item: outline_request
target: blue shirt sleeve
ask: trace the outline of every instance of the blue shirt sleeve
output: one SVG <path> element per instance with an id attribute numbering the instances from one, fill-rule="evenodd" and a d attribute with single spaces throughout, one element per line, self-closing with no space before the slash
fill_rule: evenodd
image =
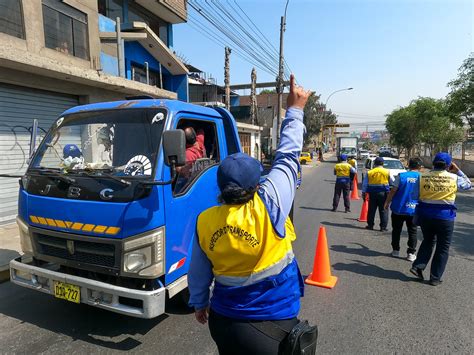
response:
<path id="1" fill-rule="evenodd" d="M 472 187 L 470 179 L 460 170 L 457 173 L 458 176 L 457 181 L 457 185 L 458 189 L 463 190 L 468 190 Z"/>
<path id="2" fill-rule="evenodd" d="M 195 239 L 194 237 L 190 266 L 188 274 L 188 284 L 190 295 L 189 306 L 193 307 L 197 310 L 207 307 L 209 303 L 210 287 L 214 278 L 211 263 L 199 244 L 197 232 Z"/>
<path id="3" fill-rule="evenodd" d="M 368 183 L 368 177 L 366 173 L 364 180 L 363 178 L 362 191 L 363 192 L 365 193 L 367 191 Z"/>
<path id="4" fill-rule="evenodd" d="M 351 167 L 350 170 L 351 173 L 355 174 L 357 171 L 354 167 Z"/>
<path id="5" fill-rule="evenodd" d="M 294 199 L 299 165 L 299 158 L 302 148 L 305 129 L 303 122 L 303 110 L 295 108 L 289 108 L 286 113 L 286 117 L 282 122 L 280 137 L 280 143 L 277 149 L 275 159 L 272 168 L 267 177 L 260 186 L 258 191 L 259 195 L 265 204 L 276 232 L 283 238 L 285 235 L 285 222 L 289 214 Z"/>

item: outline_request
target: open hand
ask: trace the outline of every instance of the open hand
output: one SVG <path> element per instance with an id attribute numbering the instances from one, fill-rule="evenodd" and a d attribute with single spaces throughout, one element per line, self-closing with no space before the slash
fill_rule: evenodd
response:
<path id="1" fill-rule="evenodd" d="M 295 84 L 295 79 L 293 74 L 291 74 L 290 79 L 290 92 L 287 98 L 287 108 L 291 108 L 292 107 L 300 109 L 304 109 L 304 107 L 310 95 L 311 95 L 311 91 L 307 91 L 302 88 L 302 87 Z"/>

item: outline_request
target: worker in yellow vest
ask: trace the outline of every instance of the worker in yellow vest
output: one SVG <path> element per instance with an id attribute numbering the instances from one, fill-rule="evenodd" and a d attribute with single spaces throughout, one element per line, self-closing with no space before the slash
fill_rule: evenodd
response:
<path id="1" fill-rule="evenodd" d="M 345 209 L 345 213 L 350 212 L 350 199 L 349 194 L 350 190 L 351 176 L 354 176 L 355 170 L 347 161 L 347 154 L 341 154 L 340 159 L 341 162 L 335 165 L 334 170 L 334 175 L 336 175 L 336 180 L 334 193 L 333 198 L 333 207 L 331 211 L 336 212 L 339 202 L 341 193 L 342 191 L 344 203 Z"/>
<path id="2" fill-rule="evenodd" d="M 388 218 L 388 214 L 384 207 L 385 202 L 390 188 L 389 184 L 390 176 L 389 171 L 383 167 L 384 161 L 383 157 L 377 157 L 374 162 L 374 168 L 368 171 L 367 175 L 363 182 L 362 191 L 362 195 L 365 200 L 368 193 L 369 201 L 367 223 L 366 229 L 373 230 L 376 211 L 379 210 L 380 224 L 380 231 L 387 231 Z"/>
<path id="3" fill-rule="evenodd" d="M 354 180 L 355 176 L 357 173 L 357 162 L 354 158 L 350 158 L 349 157 L 348 162 L 355 170 L 355 173 L 351 173 L 350 179 L 351 177 L 350 185 L 350 189 L 352 192 L 353 188 Z"/>
<path id="4" fill-rule="evenodd" d="M 303 109 L 310 93 L 295 85 L 293 76 L 291 76 L 290 91 L 287 101 L 288 109 L 281 128 L 281 139 L 272 168 L 264 181 L 260 182 L 261 166 L 259 162 L 243 153 L 232 154 L 222 161 L 217 171 L 217 178 L 222 204 L 206 210 L 199 215 L 197 222 L 197 237 L 194 242 L 188 279 L 190 294 L 189 304 L 195 308 L 196 319 L 203 324 L 209 320 L 209 328 L 220 354 L 278 354 L 280 342 L 260 328 L 273 325 L 288 332 L 296 325 L 304 284 L 292 248 L 292 242 L 296 237 L 292 222 L 288 217 L 296 191 L 300 155 L 305 127 L 303 123 Z M 210 299 L 210 287 L 214 281 L 214 288 Z"/>
<path id="5" fill-rule="evenodd" d="M 426 173 L 422 173 L 419 182 L 419 203 L 416 211 L 416 215 L 423 234 L 423 240 L 420 246 L 417 257 L 409 271 L 422 280 L 424 279 L 423 272 L 432 256 L 434 245 L 436 247 L 431 264 L 429 283 L 434 286 L 439 285 L 447 264 L 449 253 L 449 249 L 452 239 L 456 214 L 456 207 L 455 205 L 456 193 L 458 189 L 467 190 L 471 188 L 471 183 L 469 179 L 458 167 L 452 160 L 451 156 L 445 152 L 441 152 L 435 155 L 433 162 L 433 170 Z"/>

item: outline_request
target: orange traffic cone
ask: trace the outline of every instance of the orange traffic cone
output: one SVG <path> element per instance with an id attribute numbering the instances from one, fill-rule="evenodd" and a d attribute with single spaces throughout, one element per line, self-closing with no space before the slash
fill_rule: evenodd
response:
<path id="1" fill-rule="evenodd" d="M 358 222 L 367 222 L 368 210 L 368 194 L 366 194 L 366 197 L 363 202 L 361 211 L 360 216 L 358 220 L 360 221 Z"/>
<path id="2" fill-rule="evenodd" d="M 329 253 L 326 236 L 326 231 L 324 226 L 320 226 L 318 237 L 316 250 L 314 259 L 313 272 L 306 278 L 305 283 L 311 285 L 328 288 L 333 288 L 337 281 L 337 277 L 331 275 Z"/>
<path id="3" fill-rule="evenodd" d="M 352 191 L 351 196 L 350 195 L 351 200 L 359 200 L 360 198 L 358 194 L 358 181 L 357 174 L 355 174 L 353 181 L 353 187 Z"/>

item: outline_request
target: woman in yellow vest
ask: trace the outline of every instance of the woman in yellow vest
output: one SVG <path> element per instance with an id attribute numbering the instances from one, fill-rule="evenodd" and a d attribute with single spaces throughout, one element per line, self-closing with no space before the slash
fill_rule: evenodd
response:
<path id="1" fill-rule="evenodd" d="M 188 281 L 190 293 L 190 305 L 194 307 L 196 319 L 203 324 L 209 320 L 209 328 L 220 354 L 277 354 L 281 343 L 256 328 L 264 321 L 270 321 L 289 332 L 298 322 L 297 317 L 303 292 L 303 281 L 292 248 L 292 242 L 296 237 L 292 222 L 288 217 L 294 197 L 298 178 L 299 158 L 303 142 L 303 109 L 310 93 L 295 85 L 291 75 L 290 92 L 287 101 L 288 109 L 281 128 L 281 139 L 272 169 L 265 180 L 260 184 L 261 166 L 258 161 L 242 153 L 233 154 L 224 159 L 218 168 L 217 177 L 221 195 L 222 205 L 213 207 L 201 213 L 197 222 L 197 237 L 194 242 Z M 210 299 L 210 288 L 213 282 L 214 286 Z"/>
<path id="2" fill-rule="evenodd" d="M 416 210 L 416 215 L 423 234 L 423 240 L 420 246 L 417 257 L 409 271 L 422 280 L 424 279 L 423 272 L 432 256 L 434 247 L 436 247 L 431 265 L 429 284 L 435 286 L 439 285 L 448 261 L 449 249 L 454 229 L 454 222 L 456 215 L 456 207 L 455 205 L 456 193 L 458 189 L 467 190 L 471 188 L 471 183 L 469 179 L 457 166 L 452 160 L 451 156 L 445 152 L 441 152 L 435 155 L 433 162 L 433 170 L 426 173 L 422 173 L 419 182 L 419 203 Z"/>

